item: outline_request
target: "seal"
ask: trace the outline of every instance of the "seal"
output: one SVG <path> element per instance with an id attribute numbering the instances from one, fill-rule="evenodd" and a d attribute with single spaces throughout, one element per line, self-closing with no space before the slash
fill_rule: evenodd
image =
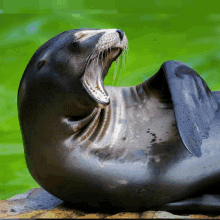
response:
<path id="1" fill-rule="evenodd" d="M 203 198 L 205 194 L 218 194 L 220 190 L 217 183 L 220 179 L 220 92 L 210 90 L 203 79 L 191 68 L 179 61 L 170 61 L 164 62 L 158 72 L 144 82 L 136 86 L 128 87 L 118 87 L 104 86 L 103 82 L 111 65 L 125 50 L 127 46 L 127 38 L 123 31 L 115 29 L 77 29 L 64 32 L 51 39 L 37 50 L 28 64 L 21 80 L 18 93 L 18 104 L 19 120 L 23 139 L 26 162 L 30 173 L 37 183 L 50 193 L 63 200 L 71 203 L 77 208 L 85 208 L 98 210 L 137 211 L 144 211 L 149 208 L 162 206 L 168 209 L 181 209 L 180 201 L 185 201 L 184 206 L 189 209 L 196 206 L 200 208 L 203 204 L 201 199 L 192 204 L 192 198 Z M 207 204 L 206 208 L 210 210 L 220 210 L 220 202 Z"/>

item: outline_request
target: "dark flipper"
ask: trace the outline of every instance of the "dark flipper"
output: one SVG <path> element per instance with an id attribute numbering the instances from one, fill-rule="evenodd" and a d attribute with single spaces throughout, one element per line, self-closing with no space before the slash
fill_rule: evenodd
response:
<path id="1" fill-rule="evenodd" d="M 179 133 L 182 140 L 185 146 L 189 152 L 198 157 L 202 156 L 201 155 L 201 146 L 203 138 L 208 138 L 209 133 L 210 125 L 214 118 L 216 114 L 216 110 L 218 109 L 218 103 L 215 97 L 212 93 L 203 79 L 192 69 L 186 65 L 181 62 L 173 61 L 166 61 L 162 66 L 156 74 L 146 81 L 147 85 L 150 89 L 155 91 L 153 92 L 158 95 L 158 99 L 167 99 L 171 98 L 174 108 L 174 112 L 176 120 Z"/>
<path id="2" fill-rule="evenodd" d="M 193 211 L 202 213 L 209 212 L 219 212 L 220 210 L 220 194 L 216 194 L 212 195 L 208 194 L 205 194 L 200 197 L 196 197 L 172 203 L 169 203 L 165 205 L 156 208 L 161 211 L 173 211 L 177 212 L 177 211 L 181 212 L 185 212 L 185 211 L 189 212 L 193 212 Z"/>

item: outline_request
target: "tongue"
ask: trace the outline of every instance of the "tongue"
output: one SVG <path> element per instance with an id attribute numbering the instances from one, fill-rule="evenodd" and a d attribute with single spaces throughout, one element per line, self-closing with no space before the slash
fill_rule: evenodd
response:
<path id="1" fill-rule="evenodd" d="M 93 59 L 95 60 L 92 60 L 88 67 L 86 69 L 83 77 L 82 80 L 84 88 L 85 88 L 90 96 L 98 103 L 98 107 L 103 108 L 110 103 L 110 99 L 106 91 L 105 92 L 102 76 L 102 65 L 98 64 L 99 60 Z"/>

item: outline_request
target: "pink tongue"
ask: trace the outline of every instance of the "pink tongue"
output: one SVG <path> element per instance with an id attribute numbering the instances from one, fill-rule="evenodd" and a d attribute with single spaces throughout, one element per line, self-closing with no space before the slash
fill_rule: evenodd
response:
<path id="1" fill-rule="evenodd" d="M 102 71 L 101 67 L 97 62 L 97 60 L 93 60 L 86 69 L 84 75 L 82 79 L 84 88 L 85 88 L 91 97 L 97 102 L 98 102 L 98 106 L 102 108 L 107 105 L 108 105 L 110 101 L 109 97 L 104 88 L 103 81 L 101 75 L 102 75 Z"/>

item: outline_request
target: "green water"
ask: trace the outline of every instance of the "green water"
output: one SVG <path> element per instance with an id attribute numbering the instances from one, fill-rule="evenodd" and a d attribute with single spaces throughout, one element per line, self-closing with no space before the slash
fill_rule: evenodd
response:
<path id="1" fill-rule="evenodd" d="M 38 47 L 57 34 L 64 31 L 77 28 L 116 28 L 121 29 L 126 33 L 129 43 L 129 59 L 122 74 L 118 73 L 113 83 L 114 63 L 105 80 L 105 85 L 132 86 L 139 84 L 156 72 L 164 61 L 171 60 L 179 60 L 194 68 L 202 77 L 212 90 L 220 90 L 220 76 L 219 72 L 220 64 L 220 14 L 218 1 L 211 1 L 205 2 L 194 0 L 175 1 L 177 0 L 135 1 L 120 0 L 110 1 L 91 1 L 43 0 L 36 1 L 0 0 L 0 7 L 0 129 L 0 199 L 4 199 L 38 186 L 28 172 L 25 163 L 22 143 L 17 116 L 16 97 L 20 80 L 24 70 L 31 57 Z"/>

